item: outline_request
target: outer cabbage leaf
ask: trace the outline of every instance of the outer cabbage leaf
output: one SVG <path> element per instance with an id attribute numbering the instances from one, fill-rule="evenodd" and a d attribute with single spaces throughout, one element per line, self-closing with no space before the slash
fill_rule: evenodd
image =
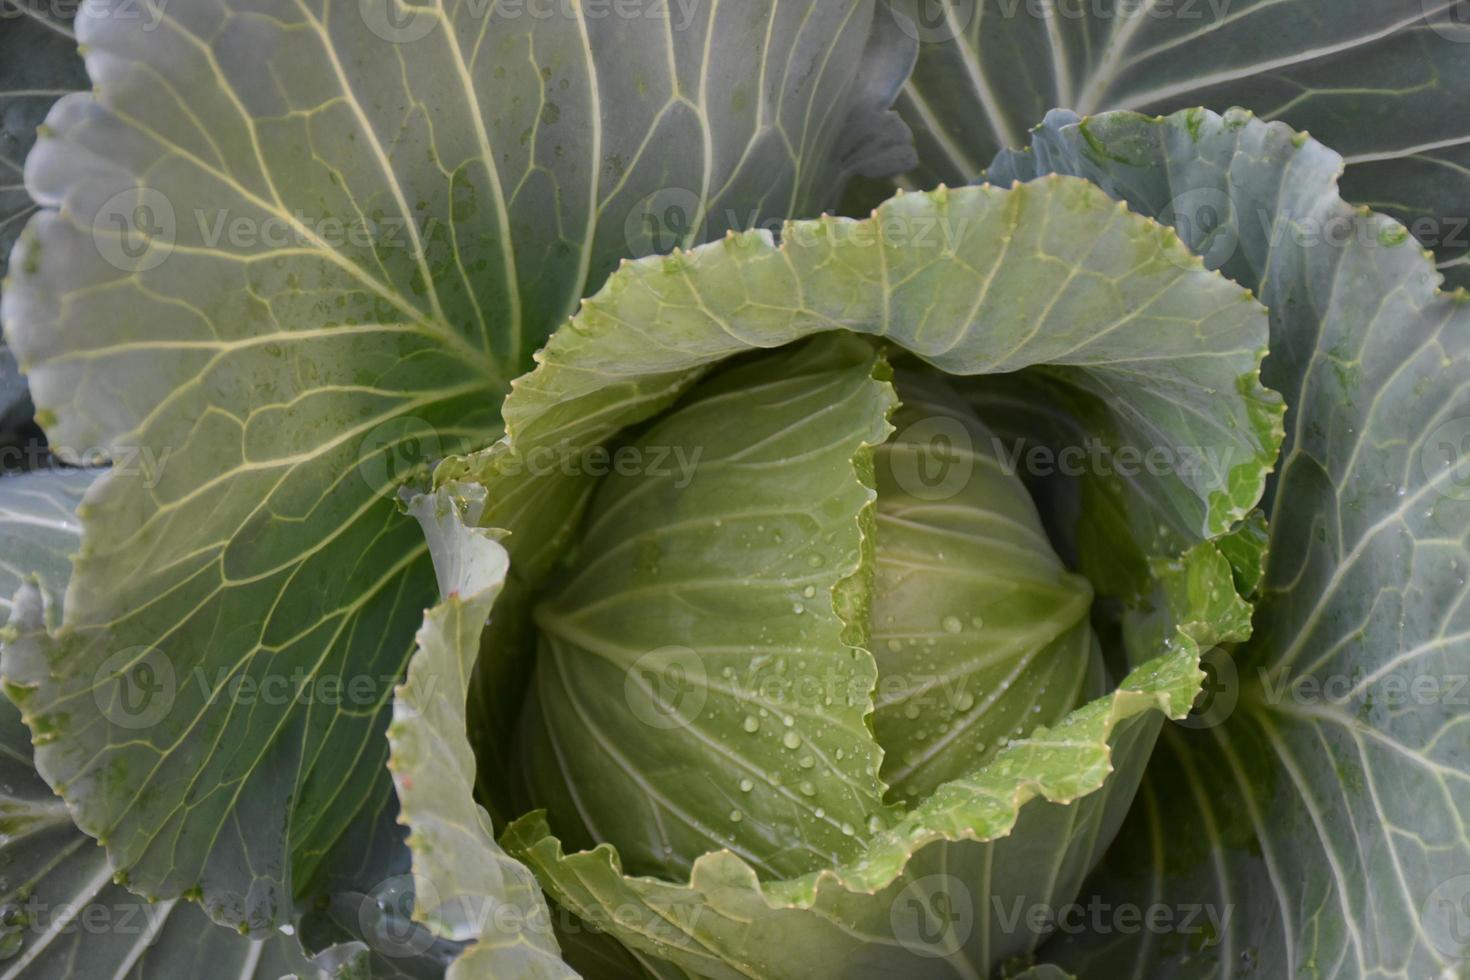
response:
<path id="1" fill-rule="evenodd" d="M 380 811 L 388 795 L 386 727 L 390 697 L 434 588 L 423 538 L 392 501 L 392 489 L 424 462 L 495 439 L 500 396 L 534 349 L 620 257 L 691 242 L 732 222 L 817 210 L 848 170 L 870 166 L 850 137 L 898 126 L 879 104 L 906 69 L 904 37 L 874 26 L 872 1 L 840 6 L 797 0 L 684 6 L 687 24 L 645 17 L 523 16 L 497 5 L 401 6 L 389 0 L 220 0 L 146 8 L 147 24 L 121 0 L 87 5 L 77 23 L 96 93 L 60 100 L 27 164 L 27 188 L 44 207 L 18 245 L 2 316 L 54 442 L 173 454 L 156 479 L 118 467 L 92 490 L 77 570 L 58 643 L 11 680 L 32 687 L 28 717 L 46 734 L 36 764 L 137 890 L 168 898 L 199 887 L 212 917 L 262 930 L 290 917 L 293 901 L 324 888 L 348 828 Z M 152 679 L 172 675 L 143 716 L 83 721 L 95 686 L 128 684 L 145 661 Z M 246 711 L 234 691 L 284 690 Z M 649 195 L 684 186 L 673 201 Z"/>
<path id="2" fill-rule="evenodd" d="M 106 854 L 73 825 L 67 808 L 35 771 L 30 734 L 15 706 L 0 696 L 0 978 L 87 980 L 105 974 L 127 980 L 225 974 L 255 980 L 274 980 L 289 973 L 305 979 L 327 975 L 308 962 L 295 938 L 280 933 L 253 941 L 211 923 L 197 904 L 182 899 L 150 904 L 115 882 Z M 97 471 L 69 470 L 16 475 L 0 480 L 0 531 L 8 550 L 0 569 L 0 589 L 9 623 L 1 634 L 7 663 L 17 647 L 46 642 L 46 629 L 60 619 L 60 600 L 70 573 L 70 556 L 79 544 L 81 525 L 74 512 L 86 487 L 98 477 Z"/>
<path id="3" fill-rule="evenodd" d="M 1066 0 L 909 0 L 899 6 L 916 19 L 924 43 L 917 68 L 898 105 L 916 134 L 921 166 L 907 179 L 921 186 L 973 181 L 997 151 L 1024 142 L 1025 130 L 1053 106 L 1069 106 L 1084 115 L 1105 110 L 1168 112 L 1194 105 L 1239 105 L 1311 133 L 1346 156 L 1343 196 L 1396 216 L 1438 252 L 1442 270 L 1456 283 L 1470 283 L 1470 137 L 1459 105 L 1470 85 L 1470 20 L 1461 0 Z"/>
<path id="4" fill-rule="evenodd" d="M 471 943 L 447 970 L 449 979 L 499 976 L 551 980 L 578 976 L 562 962 L 541 891 L 528 869 L 507 856 L 496 842 L 488 815 L 472 800 L 477 762 L 466 737 L 465 704 L 482 631 L 508 572 L 508 555 L 490 534 L 465 525 L 460 508 L 469 508 L 472 523 L 482 502 L 471 487 L 463 500 L 446 490 L 414 498 L 409 508 L 425 530 L 443 598 L 427 613 L 405 681 L 398 690 L 388 737 L 392 747 L 390 762 L 402 808 L 401 819 L 412 831 L 408 842 L 414 856 L 415 911 L 439 936 Z"/>
<path id="5" fill-rule="evenodd" d="M 1109 203 L 1083 182 L 1061 179 L 1005 191 L 988 187 L 901 196 L 863 223 L 840 218 L 787 224 L 779 247 L 763 232 L 626 267 L 551 340 L 536 371 L 516 381 L 505 409 L 508 436 L 489 451 L 442 463 L 436 482 L 478 482 L 488 490 L 482 524 L 511 531 L 505 544 L 534 584 L 545 578 L 594 481 L 576 461 L 624 429 L 658 415 L 723 358 L 836 329 L 877 335 L 956 375 L 1039 369 L 1073 389 L 1106 395 L 1115 431 L 1173 443 L 1214 445 L 1227 464 L 1220 472 L 1155 476 L 1150 499 L 1158 501 L 1155 532 L 1163 547 L 1222 534 L 1254 507 L 1280 435 L 1280 402 L 1257 381 L 1263 314 L 1246 293 L 1208 274 L 1170 233 Z M 697 860 L 688 885 L 625 876 L 610 846 L 568 856 L 539 814 L 514 823 L 501 842 L 531 865 L 558 901 L 580 917 L 605 921 L 610 907 L 621 911 L 611 928 L 626 944 L 698 975 L 851 976 L 861 972 L 979 970 L 1036 945 L 1031 927 L 1006 927 L 992 908 L 991 893 L 1051 904 L 1067 901 L 1122 819 L 1164 713 L 1184 715 L 1198 690 L 1199 643 L 1213 640 L 1178 628 L 1116 692 L 1005 748 L 982 770 L 943 786 L 895 825 L 855 829 L 865 848 L 852 862 L 792 880 L 760 882 L 755 869 L 728 850 Z M 958 931 L 930 899 L 962 892 L 972 899 L 967 925 Z M 1191 610 L 1180 610 L 1179 625 L 1195 623 Z"/>
<path id="6" fill-rule="evenodd" d="M 13 598 L 28 580 L 35 580 L 44 602 L 55 605 L 52 619 L 59 623 L 59 603 L 71 574 L 71 558 L 77 549 L 82 528 L 76 512 L 86 491 L 97 479 L 99 470 L 63 469 L 7 476 L 0 480 L 0 537 L 6 543 L 0 557 L 0 608 L 7 619 L 14 610 Z"/>
<path id="7" fill-rule="evenodd" d="M 1470 430 L 1470 335 L 1465 292 L 1440 293 L 1435 268 L 1399 223 L 1343 203 L 1336 187 L 1343 159 L 1312 139 L 1237 111 L 1220 116 L 1194 109 L 1160 120 L 1119 112 L 1084 121 L 1056 112 L 1033 138 L 1033 151 L 998 160 L 993 175 L 1027 177 L 1044 168 L 1086 175 L 1139 211 L 1173 220 L 1209 200 L 1219 219 L 1205 228 L 1181 219 L 1180 234 L 1232 278 L 1257 290 L 1271 312 L 1272 343 L 1263 376 L 1288 397 L 1288 441 L 1268 509 L 1271 540 L 1253 638 L 1224 660 L 1201 724 L 1166 736 L 1117 851 L 1087 891 L 1112 904 L 1160 902 L 1233 913 L 1228 927 L 1205 944 L 1174 935 L 1121 943 L 1118 936 L 1061 937 L 1045 951 L 1079 973 L 1142 977 L 1259 975 L 1456 976 L 1465 964 L 1464 897 L 1470 887 L 1470 769 L 1459 690 L 1467 671 L 1465 554 L 1470 498 L 1464 491 L 1464 434 Z"/>
<path id="8" fill-rule="evenodd" d="M 23 162 L 35 139 L 35 132 L 50 105 L 60 96 L 87 87 L 87 78 L 64 5 L 43 5 L 30 0 L 0 0 L 0 16 L 6 28 L 0 34 L 0 281 L 5 275 L 11 248 L 35 206 L 22 184 Z M 0 339 L 0 445 L 23 438 L 32 413 L 25 381 L 10 349 Z"/>

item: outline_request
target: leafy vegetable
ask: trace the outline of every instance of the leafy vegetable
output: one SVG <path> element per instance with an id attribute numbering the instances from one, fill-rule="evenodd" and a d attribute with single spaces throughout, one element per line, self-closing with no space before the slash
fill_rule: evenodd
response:
<path id="1" fill-rule="evenodd" d="M 862 56 L 874 34 L 872 4 L 767 3 L 737 11 L 703 4 L 673 49 L 661 19 L 538 18 L 470 7 L 379 23 L 383 5 L 308 8 L 284 1 L 249 10 L 219 6 L 159 10 L 156 30 L 104 3 L 77 21 L 97 94 L 62 99 L 27 164 L 28 188 L 46 208 L 26 229 L 3 301 L 10 335 L 50 432 L 62 443 L 171 453 L 158 474 L 116 469 L 93 490 L 64 632 L 43 659 L 6 668 L 10 683 L 27 688 L 31 724 L 48 732 L 36 762 L 136 889 L 163 898 L 198 888 L 212 917 L 259 931 L 291 918 L 293 904 L 327 888 L 333 851 L 357 820 L 375 821 L 391 795 L 383 730 L 432 580 L 420 531 L 395 510 L 393 485 L 425 461 L 496 438 L 500 395 L 547 334 L 622 255 L 693 240 L 724 228 L 726 216 L 815 210 L 846 169 L 864 164 L 839 138 L 882 123 Z M 146 727 L 90 718 L 73 707 L 99 682 L 131 684 L 118 653 L 142 648 L 170 681 Z M 231 690 L 261 690 L 290 685 L 268 710 L 236 712 Z M 647 222 L 679 206 L 689 223 L 670 238 Z M 653 151 L 669 141 L 701 147 L 675 156 Z M 744 91 L 710 86 L 737 71 Z M 688 187 L 668 208 L 647 198 Z"/>
<path id="2" fill-rule="evenodd" d="M 289 972 L 305 977 L 318 975 L 293 939 L 281 934 L 252 941 L 211 923 L 196 904 L 175 899 L 151 905 L 115 882 L 106 855 L 73 825 L 67 809 L 34 769 L 29 733 L 14 705 L 0 698 L 0 868 L 0 977 L 93 977 L 105 971 L 128 980 L 202 975 L 205 971 L 272 980 Z M 76 547 L 81 528 L 72 513 L 82 492 L 96 478 L 94 473 L 75 471 L 64 474 L 36 473 L 9 478 L 0 485 L 0 524 L 10 541 L 29 547 L 23 555 L 8 555 L 0 573 L 9 622 L 8 652 L 22 651 L 54 623 L 69 571 L 66 555 Z M 19 566 L 33 579 L 23 583 Z"/>
<path id="3" fill-rule="evenodd" d="M 1314 963 L 1345 975 L 1453 973 L 1465 950 L 1452 897 L 1470 863 L 1463 818 L 1470 806 L 1458 689 L 1470 653 L 1456 623 L 1464 594 L 1463 530 L 1470 525 L 1455 439 L 1464 426 L 1467 296 L 1439 293 L 1433 267 L 1393 220 L 1349 208 L 1336 194 L 1339 158 L 1319 144 L 1240 113 L 1185 112 L 1162 120 L 1113 113 L 1084 123 L 1058 112 L 1034 135 L 1032 155 L 1004 157 L 992 177 L 1024 176 L 1044 156 L 1047 169 L 1085 174 L 1141 212 L 1170 217 L 1169 202 L 1207 194 L 1225 203 L 1221 223 L 1190 242 L 1237 281 L 1253 287 L 1272 311 L 1272 352 L 1263 374 L 1291 405 L 1286 448 L 1268 512 L 1272 538 L 1253 639 L 1233 652 L 1234 677 L 1219 694 L 1237 703 L 1229 717 L 1201 730 L 1171 732 L 1148 774 L 1130 838 L 1153 842 L 1150 855 L 1122 851 L 1096 885 L 1110 901 L 1137 901 L 1152 890 L 1177 903 L 1217 905 L 1248 914 L 1205 955 L 1152 947 L 1128 950 L 1079 938 L 1063 945 L 1062 962 L 1085 975 L 1147 956 L 1149 976 L 1197 976 L 1239 961 L 1272 976 Z M 1264 234 L 1249 231 L 1237 215 L 1268 215 Z M 1288 173 L 1293 194 L 1279 194 Z"/>
<path id="4" fill-rule="evenodd" d="M 0 371 L 0 448 L 47 438 L 63 462 L 0 482 L 0 976 L 649 979 L 1466 976 L 1470 774 L 1464 734 L 1468 293 L 1440 291 L 1464 271 L 1463 5 L 1444 2 L 1073 3 L 945 0 L 405 3 L 400 0 L 96 0 L 71 13 L 0 0 L 0 150 L 25 180 L 0 184 L 0 233 L 15 237 L 0 312 L 23 382 Z"/>
<path id="5" fill-rule="evenodd" d="M 50 9 L 26 0 L 0 0 L 0 16 L 4 21 L 4 31 L 0 33 L 0 279 L 4 276 L 13 244 L 36 207 L 21 182 L 24 159 L 35 141 L 35 129 L 58 96 L 86 87 L 86 73 L 77 54 L 67 9 Z M 24 379 L 8 346 L 0 339 L 0 449 L 20 448 L 31 433 L 32 408 Z M 0 462 L 0 469 L 22 469 L 29 460 L 26 453 L 15 453 Z"/>
<path id="6" fill-rule="evenodd" d="M 602 923 L 627 906 L 644 909 L 614 933 L 631 945 L 703 975 L 831 975 L 953 958 L 981 971 L 1040 940 L 978 907 L 983 926 L 936 941 L 895 913 L 914 882 L 946 866 L 1008 901 L 1064 903 L 1109 837 L 1156 734 L 1160 710 L 1183 715 L 1198 685 L 1197 658 L 1213 627 L 1189 606 L 1170 610 L 1176 626 L 1133 652 L 1143 665 L 1115 692 L 987 759 L 979 753 L 903 805 L 880 806 L 879 750 L 863 722 L 881 678 L 863 640 L 880 634 L 875 590 L 885 553 L 882 489 L 905 477 L 901 467 L 877 478 L 879 515 L 865 544 L 865 447 L 885 441 L 883 383 L 859 399 L 875 355 L 865 342 L 770 356 L 698 382 L 714 360 L 843 325 L 900 344 L 962 377 L 1042 366 L 1069 389 L 1113 395 L 1105 415 L 1079 421 L 1110 437 L 1140 425 L 1184 443 L 1207 439 L 1231 465 L 1224 473 L 1152 476 L 1150 545 L 1165 555 L 1228 529 L 1258 498 L 1279 432 L 1279 403 L 1255 381 L 1265 319 L 1245 292 L 1205 272 L 1170 233 L 1111 204 L 1088 183 L 1061 179 L 1005 192 L 986 187 L 898 198 L 866 222 L 825 220 L 787 225 L 779 249 L 760 233 L 626 268 L 554 339 L 506 402 L 507 438 L 487 452 L 441 465 L 438 481 L 482 483 L 489 502 L 481 522 L 505 528 L 514 567 L 520 537 L 535 555 L 541 544 L 524 529 L 566 524 L 582 504 L 587 477 L 534 466 L 544 446 L 593 447 L 685 394 L 677 409 L 627 447 L 644 460 L 662 446 L 676 458 L 706 452 L 685 487 L 674 473 L 602 481 L 567 573 L 535 615 L 543 638 L 534 706 L 525 717 L 527 795 L 582 842 L 617 845 L 566 857 L 540 816 L 514 823 L 505 840 L 574 912 Z M 996 643 L 962 606 L 930 610 L 930 637 L 971 629 L 975 652 Z M 878 230 L 930 222 L 952 234 L 923 249 L 880 242 Z M 1075 622 L 1077 589 L 1044 550 L 1056 586 L 1036 603 Z M 1217 401 L 1231 391 L 1230 424 L 1201 425 L 1189 405 Z M 945 677 L 926 650 L 888 677 Z M 1007 835 L 1022 803 L 1036 795 L 1057 805 Z M 689 877 L 689 886 L 620 877 L 622 856 L 635 874 Z M 1038 851 L 1059 868 L 1051 886 L 1033 885 Z M 961 683 L 976 702 L 930 719 L 949 721 L 988 707 Z M 878 958 L 848 932 L 887 937 Z M 1044 687 L 1059 650 L 1029 668 Z M 1118 768 L 1111 790 L 1067 809 Z M 1027 574 L 1012 561 L 1001 574 L 1019 587 Z M 1012 309 L 1025 296 L 1042 315 Z"/>
<path id="7" fill-rule="evenodd" d="M 1344 195 L 1397 218 L 1439 256 L 1441 268 L 1453 284 L 1470 284 L 1470 237 L 1465 218 L 1470 203 L 1470 144 L 1456 102 L 1470 86 L 1470 62 L 1462 56 L 1470 25 L 1459 0 L 1369 0 L 1346 5 L 1329 0 L 910 0 L 906 8 L 922 27 L 923 54 L 897 106 L 916 133 L 921 165 L 905 181 L 923 187 L 974 180 L 998 151 L 1024 143 L 1026 130 L 1056 105 L 1087 114 L 1107 110 L 1168 112 L 1196 106 L 1247 106 L 1265 120 L 1279 120 L 1310 133 L 1345 156 Z"/>

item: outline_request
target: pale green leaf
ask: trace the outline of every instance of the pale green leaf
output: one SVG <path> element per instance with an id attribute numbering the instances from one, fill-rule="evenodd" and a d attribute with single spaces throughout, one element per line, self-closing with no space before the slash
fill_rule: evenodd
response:
<path id="1" fill-rule="evenodd" d="M 548 808 L 565 839 L 581 848 L 612 839 L 632 872 L 679 878 L 702 853 L 726 847 L 769 877 L 791 877 L 853 858 L 871 820 L 886 824 L 879 750 L 868 724 L 877 672 L 867 649 L 868 587 L 873 545 L 872 448 L 885 440 L 896 399 L 872 344 L 851 335 L 835 335 L 734 368 L 710 381 L 630 445 L 645 461 L 639 472 L 602 481 L 577 546 L 580 559 L 535 612 L 543 644 L 522 735 L 526 748 L 523 769 L 534 806 Z"/>
<path id="2" fill-rule="evenodd" d="M 210 0 L 169 6 L 112 0 L 86 6 L 76 26 L 97 92 L 59 101 L 26 168 L 27 188 L 43 207 L 20 242 L 2 315 L 53 442 L 172 454 L 157 474 L 114 471 L 93 490 L 67 620 L 54 649 L 15 668 L 42 740 L 36 763 L 137 888 L 166 898 L 199 887 L 212 916 L 255 929 L 270 929 L 332 877 L 333 852 L 353 822 L 380 811 L 387 790 L 385 729 L 391 695 L 434 587 L 422 536 L 392 500 L 395 486 L 436 457 L 490 443 L 499 433 L 499 399 L 536 347 L 621 258 L 690 243 L 729 226 L 820 209 L 850 170 L 876 167 L 848 138 L 897 126 L 879 103 L 906 68 L 904 37 L 873 23 L 873 0 L 841 6 L 801 0 L 659 6 L 665 17 L 534 16 L 494 5 L 406 6 L 391 0 Z M 122 690 L 143 667 L 170 680 L 141 714 L 83 715 L 98 688 Z M 288 692 L 239 711 L 237 688 Z"/>
<path id="3" fill-rule="evenodd" d="M 65 803 L 54 794 L 34 768 L 30 733 L 15 706 L 0 696 L 0 980 L 87 980 L 104 974 L 124 980 L 171 980 L 183 976 L 228 975 L 250 980 L 272 980 L 290 974 L 309 980 L 327 975 L 309 963 L 294 938 L 280 933 L 254 941 L 211 923 L 197 904 L 183 899 L 151 903 L 115 883 L 107 855 L 73 825 Z M 0 574 L 7 626 L 1 641 L 7 647 L 46 642 L 46 627 L 57 620 L 70 571 L 70 555 L 79 545 L 80 525 L 74 514 L 84 490 L 98 475 L 96 471 L 67 470 L 0 478 L 0 532 L 7 548 Z"/>
<path id="4" fill-rule="evenodd" d="M 687 883 L 624 875 L 618 853 L 611 845 L 567 855 L 538 812 L 509 827 L 502 842 L 531 865 L 559 902 L 585 917 L 609 918 L 608 910 L 618 910 L 615 934 L 631 947 L 665 958 L 698 977 L 795 980 L 799 978 L 970 977 L 986 974 L 995 962 L 1034 946 L 1036 938 L 1007 918 L 1012 910 L 1063 905 L 1117 826 L 1157 732 L 1161 713 L 1184 714 L 1198 686 L 1197 654 L 1190 645 L 1149 664 L 1113 694 L 1076 711 L 1055 728 L 1042 728 L 1002 750 L 989 765 L 946 786 L 893 828 L 871 836 L 868 848 L 855 861 L 787 881 L 762 884 L 754 869 L 728 850 L 710 852 L 695 862 Z M 1110 779 L 1113 757 L 1126 764 L 1127 777 Z M 1037 868 L 1048 864 L 1045 879 L 1038 881 Z M 1001 883 L 992 900 L 991 881 Z"/>
<path id="5" fill-rule="evenodd" d="M 0 280 L 4 279 L 11 251 L 26 221 L 36 207 L 22 184 L 23 162 L 35 140 L 36 131 L 51 104 L 62 95 L 87 87 L 87 79 L 71 28 L 70 12 L 65 5 L 39 3 L 35 0 L 0 0 L 0 18 L 5 28 L 0 34 Z M 10 349 L 0 339 L 0 441 L 8 442 L 20 436 L 32 413 L 26 384 Z M 8 599 L 14 589 L 3 591 Z"/>
<path id="6" fill-rule="evenodd" d="M 1197 105 L 1246 107 L 1265 120 L 1279 120 L 1308 131 L 1347 158 L 1342 191 L 1348 200 L 1392 214 L 1439 253 L 1440 268 L 1456 283 L 1470 282 L 1470 134 L 1459 106 L 1470 83 L 1470 26 L 1461 0 L 1075 0 L 905 0 L 897 5 L 917 19 L 924 42 L 915 72 L 898 105 L 915 132 L 921 166 L 905 179 L 921 187 L 975 180 L 997 151 L 1024 143 L 1026 130 L 1056 105 L 1084 114 L 1123 109 L 1159 114 Z"/>
<path id="7" fill-rule="evenodd" d="M 546 980 L 577 977 L 561 960 L 544 899 L 529 870 L 502 852 L 486 812 L 473 801 L 476 761 L 466 736 L 465 709 L 471 674 L 480 650 L 480 637 L 508 571 L 508 555 L 490 534 L 465 525 L 460 507 L 479 509 L 483 501 L 442 491 L 416 497 L 408 507 L 426 532 L 442 596 L 440 603 L 427 611 L 405 681 L 397 691 L 389 730 L 390 763 L 401 804 L 401 820 L 410 828 L 409 845 L 414 855 L 415 915 L 440 936 L 470 944 L 448 970 L 450 979 L 499 976 Z"/>
<path id="8" fill-rule="evenodd" d="M 82 525 L 76 513 L 84 494 L 100 474 L 98 470 L 64 469 L 10 475 L 0 478 L 0 538 L 5 542 L 0 554 L 0 615 L 7 619 L 13 610 L 12 599 L 27 579 L 37 579 L 46 605 L 47 623 L 54 627 L 60 620 L 60 603 L 71 575 L 71 558 L 78 548 Z"/>
<path id="9" fill-rule="evenodd" d="M 1035 136 L 1033 154 L 1007 156 L 996 169 L 1030 177 L 1039 166 L 1085 175 L 1144 213 L 1180 221 L 1180 232 L 1238 282 L 1255 289 L 1271 311 L 1272 347 L 1262 374 L 1288 397 L 1287 443 L 1269 507 L 1270 549 L 1253 638 L 1220 663 L 1205 725 L 1168 735 L 1118 849 L 1088 892 L 1114 904 L 1161 902 L 1213 911 L 1219 929 L 1118 942 L 1118 936 L 1061 937 L 1045 951 L 1085 975 L 1164 977 L 1294 976 L 1415 977 L 1461 975 L 1465 965 L 1463 898 L 1470 889 L 1470 784 L 1462 688 L 1470 661 L 1466 632 L 1466 535 L 1470 522 L 1463 439 L 1470 430 L 1470 319 L 1464 293 L 1440 294 L 1435 270 L 1400 224 L 1349 206 L 1337 195 L 1341 158 L 1315 141 L 1236 112 L 1221 116 L 1196 110 L 1157 120 L 1120 112 L 1085 121 L 1057 112 Z M 1217 221 L 1202 229 L 1170 202 L 1209 200 Z"/>
<path id="10" fill-rule="evenodd" d="M 1040 724 L 1053 725 L 1084 700 L 1089 675 L 1100 681 L 1101 666 L 1088 620 L 1094 593 L 1086 579 L 1069 572 L 1053 551 L 1032 501 L 996 438 L 954 392 L 937 379 L 901 373 L 897 390 L 903 402 L 893 421 L 898 433 L 877 449 L 877 542 L 872 608 L 872 647 L 883 683 L 876 697 L 873 727 L 885 751 L 883 777 L 905 800 L 921 800 L 941 784 L 970 772 L 1010 738 Z"/>
<path id="11" fill-rule="evenodd" d="M 1107 202 L 1095 188 L 1062 179 L 1006 191 L 988 187 L 899 197 L 867 222 L 832 220 L 787 224 L 779 247 L 766 235 L 733 236 L 721 244 L 629 265 L 539 354 L 539 369 L 516 382 L 506 408 L 508 438 L 487 452 L 445 462 L 435 474 L 440 485 L 473 480 L 488 489 L 483 525 L 508 529 L 513 568 L 524 559 L 533 586 L 546 580 L 595 482 L 586 454 L 667 408 L 722 359 L 836 329 L 876 335 L 943 370 L 974 376 L 1034 369 L 1066 388 L 1105 402 L 1109 434 L 1215 448 L 1216 469 L 1155 476 L 1149 485 L 1163 539 L 1196 543 L 1230 529 L 1257 501 L 1280 433 L 1280 403 L 1257 382 L 1265 315 L 1245 292 L 1205 272 L 1172 234 Z M 513 823 L 501 842 L 532 865 L 558 902 L 585 919 L 624 909 L 614 933 L 631 946 L 701 976 L 840 977 L 906 972 L 971 975 L 1034 948 L 1043 935 L 1004 919 L 990 900 L 1054 906 L 1068 902 L 1122 820 L 1164 713 L 1185 716 L 1199 688 L 1198 644 L 1181 628 L 1159 645 L 1120 690 L 1005 746 L 983 767 L 948 783 L 889 826 L 853 826 L 863 852 L 844 864 L 785 881 L 760 881 L 755 868 L 728 849 L 695 860 L 689 884 L 626 876 L 611 845 L 568 856 L 540 814 Z M 935 893 L 971 897 L 964 934 L 929 918 Z M 598 556 L 581 544 L 568 558 L 570 573 Z M 729 816 L 705 806 L 701 818 Z"/>

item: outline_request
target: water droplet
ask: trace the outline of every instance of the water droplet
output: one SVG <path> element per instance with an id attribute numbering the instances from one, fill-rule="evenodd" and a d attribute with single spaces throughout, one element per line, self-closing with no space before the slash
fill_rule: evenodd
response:
<path id="1" fill-rule="evenodd" d="M 877 815 L 871 815 L 867 822 L 867 827 L 870 832 L 876 833 L 882 829 L 883 824 L 881 818 Z"/>
<path id="2" fill-rule="evenodd" d="M 963 625 L 960 619 L 956 616 L 951 615 L 943 618 L 941 625 L 945 632 L 952 634 L 957 634 L 963 631 Z"/>
<path id="3" fill-rule="evenodd" d="M 802 593 L 804 597 L 809 599 L 814 597 L 816 593 L 815 587 L 811 585 L 808 585 L 804 588 Z"/>
<path id="4" fill-rule="evenodd" d="M 748 733 L 754 733 L 758 731 L 760 726 L 758 719 L 751 715 L 747 715 L 742 722 L 743 729 Z"/>
<path id="5" fill-rule="evenodd" d="M 750 792 L 753 788 L 753 781 L 748 778 L 742 778 L 739 783 L 739 789 L 743 792 Z"/>
<path id="6" fill-rule="evenodd" d="M 743 813 L 737 809 L 735 809 L 730 811 L 729 818 L 732 822 L 738 823 L 743 820 Z"/>
<path id="7" fill-rule="evenodd" d="M 909 702 L 904 709 L 904 716 L 909 719 L 916 719 L 919 715 L 919 708 L 915 703 Z"/>
<path id="8" fill-rule="evenodd" d="M 983 628 L 984 624 L 984 621 L 982 617 L 977 615 L 971 618 L 971 624 L 974 628 L 979 629 Z"/>
<path id="9" fill-rule="evenodd" d="M 783 745 L 789 749 L 797 749 L 801 744 L 802 740 L 800 735 L 793 730 L 788 730 L 784 735 L 782 739 Z"/>
<path id="10" fill-rule="evenodd" d="M 815 554 L 808 555 L 807 562 L 808 566 L 814 568 L 821 567 L 824 563 L 824 558 L 819 554 Z"/>
<path id="11" fill-rule="evenodd" d="M 805 612 L 805 607 L 800 602 L 792 604 L 792 612 L 799 615 Z"/>
<path id="12" fill-rule="evenodd" d="M 800 768 L 809 769 L 814 767 L 815 763 L 814 758 L 809 755 L 804 755 L 799 761 Z"/>
<path id="13" fill-rule="evenodd" d="M 966 691 L 960 695 L 956 702 L 956 706 L 959 711 L 968 711 L 974 706 L 974 697 Z"/>
<path id="14" fill-rule="evenodd" d="M 815 787 L 813 783 L 809 781 L 802 781 L 798 787 L 799 791 L 804 795 L 809 796 L 813 796 L 815 793 Z"/>
<path id="15" fill-rule="evenodd" d="M 854 827 L 849 823 L 844 822 L 840 828 L 842 833 L 846 836 L 852 836 L 854 833 Z"/>
<path id="16" fill-rule="evenodd" d="M 821 807 L 817 807 L 814 811 L 814 815 L 817 819 L 821 819 L 825 817 L 825 810 Z"/>
<path id="17" fill-rule="evenodd" d="M 889 639 L 886 645 L 888 650 L 893 653 L 900 653 L 902 650 L 902 643 L 897 639 Z"/>

